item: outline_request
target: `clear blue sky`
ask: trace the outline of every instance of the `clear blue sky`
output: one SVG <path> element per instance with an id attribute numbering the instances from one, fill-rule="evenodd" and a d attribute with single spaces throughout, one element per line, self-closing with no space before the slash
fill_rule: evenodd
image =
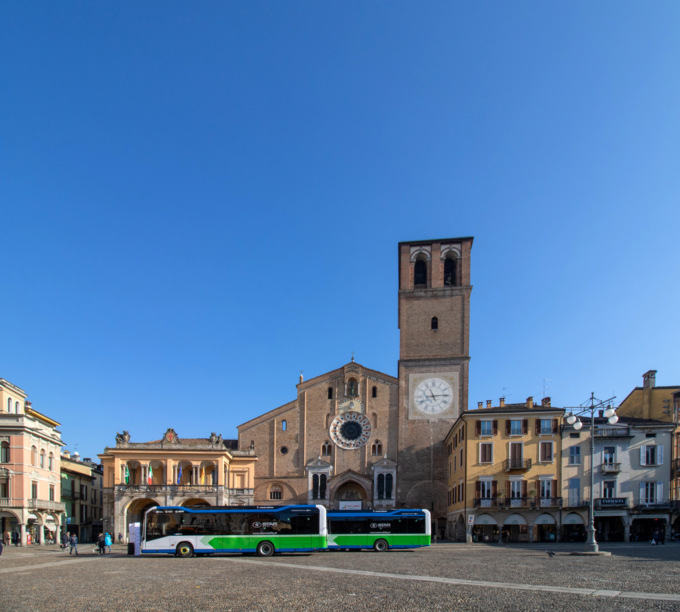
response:
<path id="1" fill-rule="evenodd" d="M 294 399 L 300 369 L 307 379 L 348 363 L 354 350 L 361 365 L 397 375 L 397 242 L 473 235 L 470 404 L 505 395 L 510 403 L 547 392 L 558 406 L 578 405 L 591 395 L 624 398 L 648 369 L 658 369 L 657 385 L 680 384 L 680 252 L 680 5 L 676 2 L 508 2 L 286 1 L 152 2 L 88 1 L 4 2 L 0 8 L 0 222 L 3 235 L 0 375 L 27 391 L 35 408 L 60 421 L 66 448 L 94 458 L 125 428 L 136 442 L 157 439 L 170 426 L 182 437 L 235 436 L 238 424 Z"/>

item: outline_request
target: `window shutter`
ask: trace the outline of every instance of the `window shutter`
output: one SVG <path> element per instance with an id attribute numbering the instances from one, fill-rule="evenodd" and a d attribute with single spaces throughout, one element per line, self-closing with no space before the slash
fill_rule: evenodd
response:
<path id="1" fill-rule="evenodd" d="M 557 481 L 553 479 L 552 482 L 552 496 L 553 498 L 557 498 L 558 497 L 557 492 Z"/>
<path id="2" fill-rule="evenodd" d="M 641 481 L 640 485 L 639 498 L 639 503 L 641 504 L 645 503 L 645 483 Z"/>
<path id="3" fill-rule="evenodd" d="M 558 432 L 558 419 L 553 419 L 552 424 L 552 433 L 555 434 Z"/>
<path id="4" fill-rule="evenodd" d="M 663 482 L 657 482 L 656 485 L 656 502 L 659 503 L 663 502 Z"/>
<path id="5" fill-rule="evenodd" d="M 511 421 L 507 419 L 506 418 L 505 425 L 505 432 L 507 436 L 509 436 L 511 432 Z"/>
<path id="6" fill-rule="evenodd" d="M 646 466 L 646 446 L 642 445 L 640 449 L 640 465 L 642 466 Z"/>
<path id="7" fill-rule="evenodd" d="M 482 482 L 478 481 L 475 483 L 475 487 L 476 497 L 479 498 L 481 494 L 481 483 Z"/>
<path id="8" fill-rule="evenodd" d="M 492 424 L 493 434 L 494 436 L 497 435 L 498 431 L 498 422 L 497 420 L 493 420 L 493 426 Z"/>
<path id="9" fill-rule="evenodd" d="M 511 485 L 510 481 L 506 481 L 506 485 L 505 490 L 506 488 L 506 492 L 505 494 L 506 498 L 510 498 L 511 496 Z"/>
<path id="10" fill-rule="evenodd" d="M 475 425 L 476 436 L 478 436 L 478 438 L 481 434 L 481 422 L 478 420 Z"/>
<path id="11" fill-rule="evenodd" d="M 523 479 L 521 486 L 522 497 L 527 497 L 527 481 L 524 481 Z"/>
<path id="12" fill-rule="evenodd" d="M 527 434 L 528 432 L 528 419 L 523 419 L 523 434 Z"/>
<path id="13" fill-rule="evenodd" d="M 535 435 L 539 435 L 541 432 L 541 420 L 539 419 L 535 419 Z"/>
<path id="14" fill-rule="evenodd" d="M 663 445 L 657 445 L 657 464 L 659 465 L 663 465 L 663 452 L 664 448 Z"/>
<path id="15" fill-rule="evenodd" d="M 495 480 L 493 481 L 492 482 L 492 497 L 495 498 L 496 498 L 498 494 L 497 487 L 497 481 Z"/>

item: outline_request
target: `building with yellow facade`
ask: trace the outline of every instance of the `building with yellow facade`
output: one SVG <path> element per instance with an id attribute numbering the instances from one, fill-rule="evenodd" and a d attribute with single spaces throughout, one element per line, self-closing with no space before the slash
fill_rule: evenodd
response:
<path id="1" fill-rule="evenodd" d="M 461 541 L 473 542 L 512 541 L 517 542 L 558 541 L 561 524 L 561 427 L 564 409 L 551 407 L 550 398 L 544 398 L 539 406 L 530 398 L 523 404 L 506 404 L 502 397 L 498 407 L 492 407 L 490 400 L 484 408 L 480 402 L 477 409 L 463 412 L 454 423 L 445 439 L 448 461 L 447 537 Z"/>
<path id="2" fill-rule="evenodd" d="M 108 447 L 99 456 L 104 470 L 104 522 L 114 534 L 127 534 L 128 524 L 141 521 L 146 510 L 154 505 L 173 506 L 203 506 L 248 505 L 253 504 L 255 453 L 253 449 L 238 450 L 237 440 L 225 440 L 213 433 L 209 438 L 180 439 L 173 429 L 168 429 L 160 440 L 148 442 L 131 442 L 129 433 L 117 434 L 115 447 Z"/>

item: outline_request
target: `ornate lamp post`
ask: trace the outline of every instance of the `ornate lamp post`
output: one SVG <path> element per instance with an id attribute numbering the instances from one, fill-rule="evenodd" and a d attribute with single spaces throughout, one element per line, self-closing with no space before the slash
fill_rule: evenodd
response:
<path id="1" fill-rule="evenodd" d="M 589 518 L 587 530 L 587 540 L 584 546 L 586 552 L 596 553 L 600 551 L 595 538 L 594 515 L 594 455 L 595 413 L 606 405 L 603 414 L 611 425 L 618 422 L 618 417 L 610 404 L 615 397 L 610 398 L 606 400 L 600 400 L 594 397 L 594 393 L 591 393 L 591 397 L 587 401 L 574 411 L 570 411 L 566 418 L 566 422 L 578 431 L 582 428 L 583 424 L 580 417 L 590 415 L 591 425 L 590 448 L 590 485 Z"/>

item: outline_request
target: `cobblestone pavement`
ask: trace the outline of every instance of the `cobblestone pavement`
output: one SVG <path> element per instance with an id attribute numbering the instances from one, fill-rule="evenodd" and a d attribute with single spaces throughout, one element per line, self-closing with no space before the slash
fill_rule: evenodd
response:
<path id="1" fill-rule="evenodd" d="M 485 610 L 544 610 L 557 607 L 562 611 L 615 610 L 680 610 L 680 543 L 654 547 L 647 543 L 601 545 L 611 556 L 574 556 L 569 553 L 580 550 L 579 545 L 555 545 L 549 548 L 557 554 L 549 557 L 547 545 L 471 545 L 441 543 L 424 549 L 385 552 L 340 552 L 274 556 L 265 560 L 253 556 L 227 555 L 181 559 L 167 556 L 141 557 L 126 556 L 124 547 L 114 545 L 112 554 L 103 557 L 92 553 L 93 545 L 79 544 L 80 556 L 70 556 L 57 546 L 7 547 L 0 558 L 0 611 L 44 611 L 103 610 L 158 611 L 193 610 L 256 611 L 351 610 L 355 612 L 379 610 Z"/>

